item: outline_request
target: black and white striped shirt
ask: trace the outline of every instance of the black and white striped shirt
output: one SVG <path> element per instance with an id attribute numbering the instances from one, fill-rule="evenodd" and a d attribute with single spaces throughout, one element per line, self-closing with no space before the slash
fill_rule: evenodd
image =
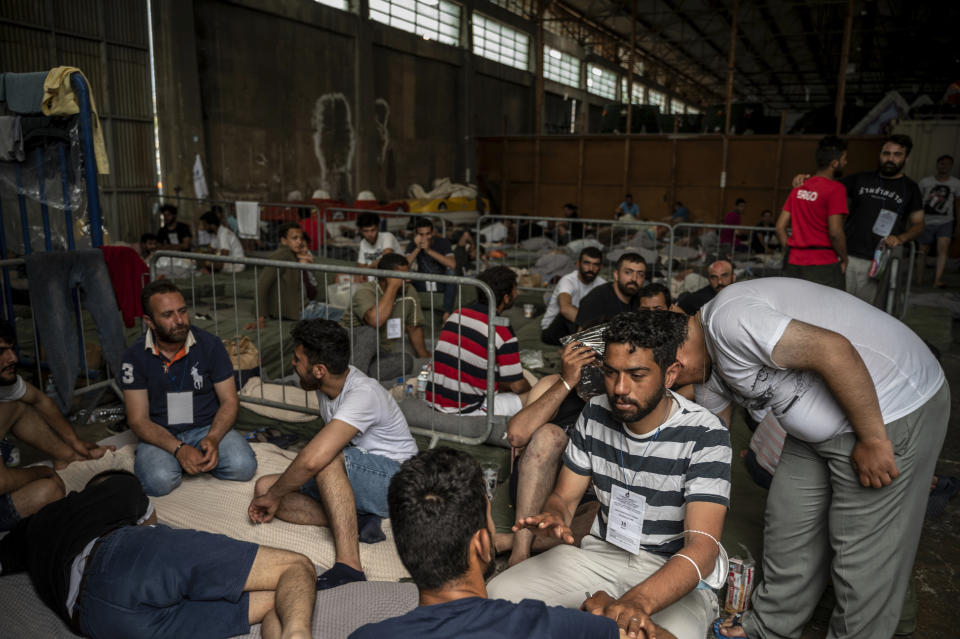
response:
<path id="1" fill-rule="evenodd" d="M 668 390 L 673 405 L 668 419 L 655 431 L 643 437 L 634 434 L 612 416 L 607 395 L 595 396 L 584 409 L 570 437 L 564 457 L 564 465 L 578 475 L 591 476 L 601 507 L 590 532 L 594 536 L 605 540 L 612 486 L 617 485 L 646 499 L 641 536 L 641 549 L 658 554 L 671 555 L 682 548 L 683 539 L 666 542 L 669 537 L 683 532 L 686 503 L 704 501 L 729 506 L 731 450 L 729 432 L 717 417 L 702 407 Z"/>

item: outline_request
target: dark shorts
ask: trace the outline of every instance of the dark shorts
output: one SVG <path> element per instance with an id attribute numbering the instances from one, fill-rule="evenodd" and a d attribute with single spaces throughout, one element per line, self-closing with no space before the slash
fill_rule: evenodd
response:
<path id="1" fill-rule="evenodd" d="M 154 526 L 131 526 L 119 529 L 104 538 L 88 561 L 77 604 L 80 627 L 84 635 L 97 638 L 205 637 L 210 638 L 228 637 L 249 633 L 249 595 L 243 591 L 259 546 L 221 535 L 158 525 Z"/>
<path id="2" fill-rule="evenodd" d="M 11 493 L 0 495 L 0 532 L 12 530 L 20 520 L 21 518 L 13 503 Z"/>
<path id="3" fill-rule="evenodd" d="M 784 266 L 782 274 L 786 277 L 801 279 L 826 286 L 829 286 L 841 290 L 845 290 L 845 277 L 839 262 L 823 265 L 802 265 L 788 264 Z"/>
<path id="4" fill-rule="evenodd" d="M 955 225 L 955 222 L 952 220 L 944 223 L 925 226 L 924 232 L 918 239 L 919 244 L 924 245 L 934 244 L 938 238 L 952 238 Z"/>

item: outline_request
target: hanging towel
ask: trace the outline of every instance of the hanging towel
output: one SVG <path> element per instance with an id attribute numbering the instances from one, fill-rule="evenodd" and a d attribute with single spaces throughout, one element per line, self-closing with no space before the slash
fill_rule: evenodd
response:
<path id="1" fill-rule="evenodd" d="M 0 74 L 0 102 L 6 102 L 8 109 L 14 113 L 25 115 L 41 113 L 41 108 L 44 92 L 44 83 L 48 72 L 34 72 L 32 73 L 10 73 Z"/>
<path id="2" fill-rule="evenodd" d="M 25 159 L 24 148 L 24 143 L 21 124 L 21 118 L 18 116 L 2 116 L 0 119 L 0 161 L 14 161 L 23 162 Z"/>
<path id="3" fill-rule="evenodd" d="M 236 206 L 239 235 L 240 238 L 247 239 L 259 239 L 260 235 L 259 231 L 260 225 L 260 211 L 258 202 L 244 201 L 237 201 Z"/>
<path id="4" fill-rule="evenodd" d="M 101 248 L 113 288 L 122 316 L 124 325 L 129 329 L 135 325 L 135 318 L 143 315 L 140 298 L 144 284 L 149 281 L 149 268 L 133 248 L 122 246 L 102 246 Z"/>
<path id="5" fill-rule="evenodd" d="M 69 78 L 74 73 L 78 73 L 86 80 L 81 70 L 74 67 L 61 66 L 53 69 L 48 73 L 44 85 L 44 90 L 42 104 L 42 111 L 44 115 L 70 115 L 79 113 L 79 105 Z M 93 88 L 87 80 L 90 103 L 93 134 L 93 141 L 98 173 L 107 175 L 110 171 L 108 158 L 105 147 L 102 129 L 97 112 Z"/>

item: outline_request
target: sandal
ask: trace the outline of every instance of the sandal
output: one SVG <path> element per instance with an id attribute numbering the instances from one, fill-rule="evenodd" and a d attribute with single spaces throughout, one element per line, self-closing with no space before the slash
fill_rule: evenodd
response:
<path id="1" fill-rule="evenodd" d="M 724 621 L 722 617 L 715 620 L 712 627 L 713 636 L 717 639 L 730 639 L 730 637 L 721 632 L 721 626 Z M 741 626 L 742 613 L 737 613 L 731 617 L 731 627 L 737 627 Z"/>

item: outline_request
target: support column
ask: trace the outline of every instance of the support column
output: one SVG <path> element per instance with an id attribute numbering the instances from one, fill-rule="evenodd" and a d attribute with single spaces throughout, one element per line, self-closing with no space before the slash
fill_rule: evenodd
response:
<path id="1" fill-rule="evenodd" d="M 739 0 L 734 0 L 732 12 L 726 89 L 725 124 L 723 135 L 722 162 L 720 180 L 720 194 L 719 209 L 722 216 L 724 208 L 727 177 L 727 171 L 729 148 L 729 135 L 731 124 L 736 51 L 736 44 L 738 24 Z"/>
<path id="2" fill-rule="evenodd" d="M 835 115 L 836 121 L 835 134 L 840 135 L 842 128 L 842 121 L 844 108 L 847 68 L 851 43 L 852 27 L 855 0 L 849 0 L 847 16 L 845 22 L 844 32 L 838 76 L 838 82 L 835 109 Z"/>

